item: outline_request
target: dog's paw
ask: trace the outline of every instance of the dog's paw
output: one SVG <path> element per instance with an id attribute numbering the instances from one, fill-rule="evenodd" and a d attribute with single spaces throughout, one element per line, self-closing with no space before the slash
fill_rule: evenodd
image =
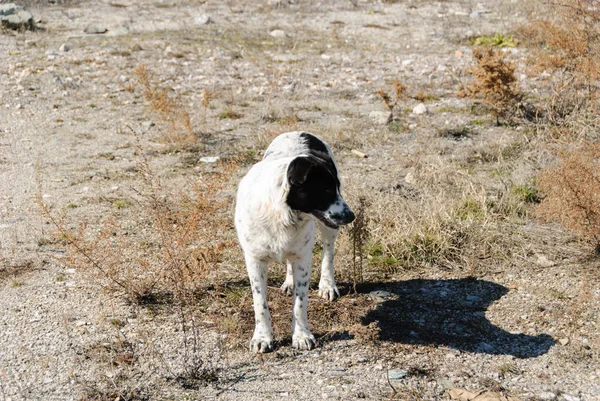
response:
<path id="1" fill-rule="evenodd" d="M 299 350 L 310 350 L 314 349 L 316 345 L 316 341 L 314 336 L 308 331 L 301 331 L 303 332 L 294 333 L 292 337 L 292 347 Z"/>
<path id="2" fill-rule="evenodd" d="M 282 292 L 290 296 L 294 294 L 294 286 L 293 281 L 289 281 L 287 279 L 282 285 L 280 288 Z"/>
<path id="3" fill-rule="evenodd" d="M 265 338 L 253 338 L 250 342 L 250 346 L 249 347 L 251 352 L 256 353 L 267 353 L 273 351 L 273 339 Z"/>
<path id="4" fill-rule="evenodd" d="M 340 295 L 338 288 L 334 284 L 328 283 L 320 283 L 319 286 L 319 290 L 318 292 L 319 296 L 327 300 L 332 301 L 337 298 L 341 296 Z"/>

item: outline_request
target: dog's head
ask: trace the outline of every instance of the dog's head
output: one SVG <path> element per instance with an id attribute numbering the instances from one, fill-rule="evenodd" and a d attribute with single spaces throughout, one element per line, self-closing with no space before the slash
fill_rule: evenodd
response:
<path id="1" fill-rule="evenodd" d="M 332 161 L 311 155 L 309 156 L 299 156 L 292 160 L 287 169 L 287 179 L 290 187 L 286 200 L 288 206 L 294 210 L 298 210 L 313 215 L 327 226 L 336 229 L 340 226 L 351 223 L 356 217 L 342 197 L 340 191 L 340 184 L 336 168 Z"/>

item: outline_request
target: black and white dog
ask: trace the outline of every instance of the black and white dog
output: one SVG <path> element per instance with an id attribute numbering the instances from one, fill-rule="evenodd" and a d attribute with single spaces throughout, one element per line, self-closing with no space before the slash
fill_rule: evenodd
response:
<path id="1" fill-rule="evenodd" d="M 320 297 L 332 300 L 339 295 L 333 272 L 334 244 L 338 234 L 338 228 L 353 221 L 355 216 L 342 197 L 337 168 L 329 145 L 317 136 L 307 132 L 289 132 L 276 137 L 266 151 L 262 161 L 253 166 L 240 183 L 237 196 L 235 222 L 238 237 L 243 250 L 252 290 L 255 315 L 255 331 L 250 343 L 250 350 L 256 353 L 270 352 L 273 348 L 273 337 L 270 314 L 267 303 L 267 269 L 269 261 L 287 262 L 287 274 L 281 290 L 294 295 L 292 322 L 292 346 L 305 351 L 315 347 L 315 339 L 308 328 L 307 313 L 308 293 L 316 224 L 323 237 L 323 256 L 319 292 Z"/>

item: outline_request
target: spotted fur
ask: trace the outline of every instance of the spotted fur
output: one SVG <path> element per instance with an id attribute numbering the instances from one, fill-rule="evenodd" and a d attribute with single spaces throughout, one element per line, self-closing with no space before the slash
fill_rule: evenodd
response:
<path id="1" fill-rule="evenodd" d="M 243 249 L 252 292 L 255 315 L 255 329 L 249 349 L 257 354 L 273 350 L 273 337 L 270 314 L 267 303 L 267 270 L 269 261 L 286 262 L 287 274 L 281 289 L 294 297 L 292 317 L 292 347 L 306 351 L 315 347 L 315 339 L 309 329 L 307 317 L 308 296 L 315 232 L 318 227 L 323 239 L 323 256 L 319 289 L 319 296 L 332 300 L 339 295 L 333 274 L 334 246 L 339 227 L 354 220 L 354 215 L 342 197 L 338 170 L 329 145 L 317 136 L 307 132 L 290 132 L 278 136 L 266 150 L 262 161 L 253 166 L 240 183 L 236 202 L 235 223 L 240 244 Z"/>

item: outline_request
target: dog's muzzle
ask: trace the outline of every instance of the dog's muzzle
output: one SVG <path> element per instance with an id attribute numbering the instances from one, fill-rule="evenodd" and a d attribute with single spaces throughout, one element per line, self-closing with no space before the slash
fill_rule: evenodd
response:
<path id="1" fill-rule="evenodd" d="M 332 213 L 331 211 L 322 212 L 320 211 L 315 211 L 311 213 L 327 226 L 331 228 L 336 229 L 340 226 L 345 225 L 350 223 L 355 220 L 355 215 L 348 205 L 344 203 L 344 205 L 341 211 Z"/>

